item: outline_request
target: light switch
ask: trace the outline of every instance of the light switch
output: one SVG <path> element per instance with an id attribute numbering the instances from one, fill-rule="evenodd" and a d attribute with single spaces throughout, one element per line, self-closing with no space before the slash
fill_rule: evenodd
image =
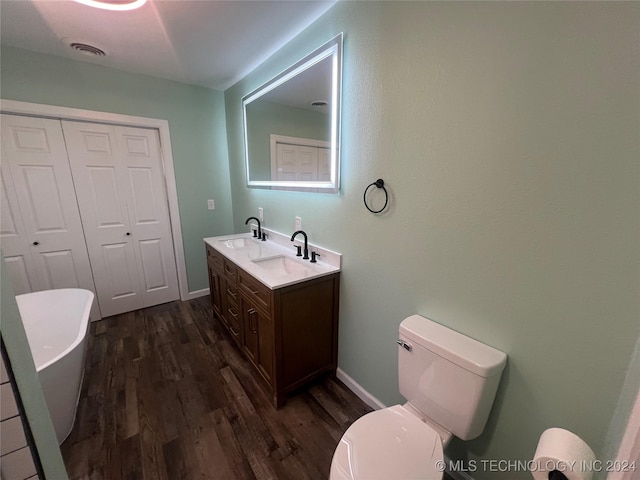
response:
<path id="1" fill-rule="evenodd" d="M 209 199 L 211 200 L 208 200 L 208 210 L 215 210 L 215 201 L 213 199 Z"/>

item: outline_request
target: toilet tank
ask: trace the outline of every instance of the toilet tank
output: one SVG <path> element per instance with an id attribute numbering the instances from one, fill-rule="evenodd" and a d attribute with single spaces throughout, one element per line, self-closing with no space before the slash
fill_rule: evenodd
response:
<path id="1" fill-rule="evenodd" d="M 400 341 L 405 343 L 399 346 L 399 386 L 400 392 L 410 404 L 425 416 L 462 440 L 470 440 L 480 435 L 483 431 L 492 406 L 506 360 L 506 354 L 489 346 L 441 325 L 419 315 L 414 315 L 403 320 L 400 326 Z"/>

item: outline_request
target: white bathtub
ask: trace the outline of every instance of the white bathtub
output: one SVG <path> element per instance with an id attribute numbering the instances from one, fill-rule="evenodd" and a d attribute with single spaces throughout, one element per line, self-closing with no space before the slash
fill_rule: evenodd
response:
<path id="1" fill-rule="evenodd" d="M 91 291 L 80 289 L 56 289 L 25 294 L 16 296 L 17 302 L 27 337 L 59 444 L 65 440 L 73 428 L 83 375 L 89 317 L 94 295 Z"/>

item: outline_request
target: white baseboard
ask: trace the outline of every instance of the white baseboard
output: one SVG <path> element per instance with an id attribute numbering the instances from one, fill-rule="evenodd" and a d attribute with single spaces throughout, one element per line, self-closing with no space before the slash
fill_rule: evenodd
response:
<path id="1" fill-rule="evenodd" d="M 336 373 L 336 377 L 341 381 L 357 396 L 373 409 L 377 410 L 385 408 L 387 407 L 379 400 L 360 385 L 351 377 L 338 367 Z M 455 480 L 475 480 L 470 475 L 465 472 L 451 471 L 447 468 L 446 473 Z M 445 455 L 444 459 L 447 465 L 453 465 L 449 458 Z"/>
<path id="2" fill-rule="evenodd" d="M 338 366 L 336 373 L 336 377 L 340 380 L 354 393 L 370 407 L 376 410 L 382 409 L 387 406 L 371 394 L 340 368 Z"/>
<path id="3" fill-rule="evenodd" d="M 197 298 L 209 295 L 210 291 L 208 288 L 203 289 L 189 292 L 188 293 L 185 297 L 180 300 L 184 301 L 191 300 Z"/>

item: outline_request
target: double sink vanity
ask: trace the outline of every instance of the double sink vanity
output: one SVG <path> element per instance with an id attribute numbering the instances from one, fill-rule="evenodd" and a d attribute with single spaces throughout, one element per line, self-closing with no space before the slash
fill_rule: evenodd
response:
<path id="1" fill-rule="evenodd" d="M 335 373 L 337 361 L 339 283 L 341 260 L 340 254 L 319 248 L 312 247 L 319 259 L 314 263 L 296 256 L 296 249 L 288 237 L 273 231 L 265 230 L 269 240 L 263 241 L 249 233 L 245 234 L 205 238 L 211 302 L 214 313 L 252 366 L 256 377 L 271 397 L 277 409 L 282 406 L 288 394 L 321 375 L 330 372 Z"/>

